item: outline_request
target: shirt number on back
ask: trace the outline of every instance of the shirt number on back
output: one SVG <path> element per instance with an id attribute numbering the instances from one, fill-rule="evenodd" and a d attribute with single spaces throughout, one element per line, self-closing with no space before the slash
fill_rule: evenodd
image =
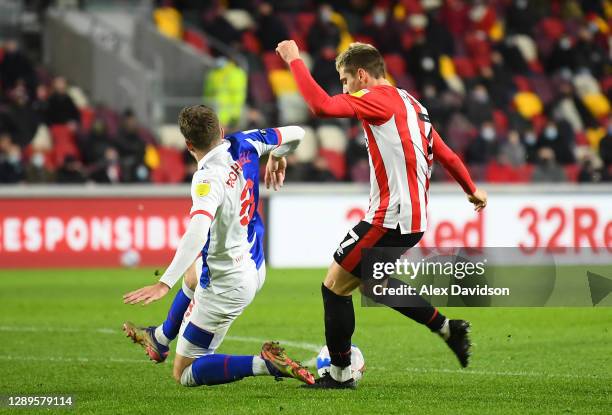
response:
<path id="1" fill-rule="evenodd" d="M 255 200 L 253 190 L 254 182 L 250 179 L 248 179 L 242 191 L 241 196 L 241 201 L 240 222 L 242 226 L 247 226 L 251 220 L 254 214 L 255 208 Z"/>

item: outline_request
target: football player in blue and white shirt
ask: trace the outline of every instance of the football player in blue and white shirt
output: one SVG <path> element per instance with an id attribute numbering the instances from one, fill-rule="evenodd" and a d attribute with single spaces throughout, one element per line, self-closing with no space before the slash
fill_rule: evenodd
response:
<path id="1" fill-rule="evenodd" d="M 263 246 L 263 224 L 257 211 L 259 199 L 259 157 L 270 154 L 266 170 L 266 184 L 278 189 L 283 182 L 286 163 L 284 156 L 295 149 L 304 135 L 304 129 L 295 126 L 240 132 L 223 137 L 223 131 L 213 110 L 202 104 L 183 109 L 179 115 L 179 125 L 188 149 L 198 162 L 198 169 L 193 176 L 191 191 L 193 203 L 189 225 L 180 242 L 173 260 L 157 284 L 141 288 L 124 296 L 124 302 L 131 304 L 142 302 L 147 304 L 164 296 L 184 273 L 183 286 L 174 299 L 165 322 L 157 327 L 140 328 L 129 322 L 123 324 L 126 334 L 145 348 L 151 359 L 161 363 L 168 356 L 169 342 L 178 336 L 173 374 L 175 379 L 185 386 L 212 385 L 236 381 L 248 376 L 266 375 L 292 377 L 307 383 L 314 383 L 314 377 L 308 370 L 288 357 L 277 342 L 265 342 L 259 356 L 242 356 L 215 354 L 232 323 L 252 301 L 264 283 L 265 269 Z M 191 281 L 197 272 L 200 282 Z M 194 272 L 193 263 L 199 264 Z"/>

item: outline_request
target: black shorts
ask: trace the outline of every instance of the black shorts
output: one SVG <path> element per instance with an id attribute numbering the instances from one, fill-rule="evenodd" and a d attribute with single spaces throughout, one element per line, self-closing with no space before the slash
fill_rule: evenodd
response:
<path id="1" fill-rule="evenodd" d="M 361 221 L 353 228 L 348 233 L 334 254 L 334 259 L 343 269 L 361 279 L 362 249 L 380 247 L 410 248 L 416 245 L 423 236 L 423 232 L 407 234 L 401 234 L 399 227 L 395 229 L 389 229 L 374 225 L 364 221 Z"/>

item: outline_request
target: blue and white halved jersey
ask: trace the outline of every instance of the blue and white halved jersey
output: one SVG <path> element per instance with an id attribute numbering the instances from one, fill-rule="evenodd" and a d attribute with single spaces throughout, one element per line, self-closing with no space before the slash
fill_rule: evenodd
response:
<path id="1" fill-rule="evenodd" d="M 210 287 L 215 294 L 225 292 L 239 286 L 245 278 L 252 278 L 264 264 L 263 238 L 264 226 L 258 213 L 259 197 L 259 157 L 278 147 L 283 142 L 279 129 L 261 129 L 234 133 L 227 136 L 220 145 L 214 148 L 199 161 L 198 168 L 193 177 L 191 192 L 193 203 L 190 215 L 203 214 L 209 216 L 212 220 L 207 242 L 202 251 L 203 267 L 200 282 L 203 288 Z"/>

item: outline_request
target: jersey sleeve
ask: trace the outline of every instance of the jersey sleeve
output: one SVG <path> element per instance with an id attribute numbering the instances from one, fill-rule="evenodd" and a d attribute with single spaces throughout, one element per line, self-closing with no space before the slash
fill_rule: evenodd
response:
<path id="1" fill-rule="evenodd" d="M 467 194 L 472 194 L 475 192 L 476 188 L 466 167 L 456 154 L 450 149 L 442 139 L 436 130 L 433 130 L 432 141 L 432 148 L 435 159 L 440 162 L 443 166 L 453 177 L 460 185 Z"/>
<path id="2" fill-rule="evenodd" d="M 251 130 L 242 132 L 234 135 L 234 136 L 247 142 L 256 150 L 259 156 L 266 154 L 273 150 L 282 144 L 282 135 L 278 128 L 266 128 L 268 129 Z"/>
<path id="3" fill-rule="evenodd" d="M 378 91 L 366 89 L 361 90 L 351 94 L 336 95 L 346 101 L 354 110 L 358 118 L 369 123 L 377 124 L 385 122 L 393 115 L 393 109 L 390 104 L 388 98 L 385 94 Z"/>
<path id="4" fill-rule="evenodd" d="M 190 213 L 191 217 L 200 214 L 207 216 L 212 220 L 214 219 L 217 209 L 222 204 L 224 193 L 224 186 L 218 174 L 213 171 L 199 170 L 193 176 L 191 189 L 192 203 L 192 207 Z"/>

